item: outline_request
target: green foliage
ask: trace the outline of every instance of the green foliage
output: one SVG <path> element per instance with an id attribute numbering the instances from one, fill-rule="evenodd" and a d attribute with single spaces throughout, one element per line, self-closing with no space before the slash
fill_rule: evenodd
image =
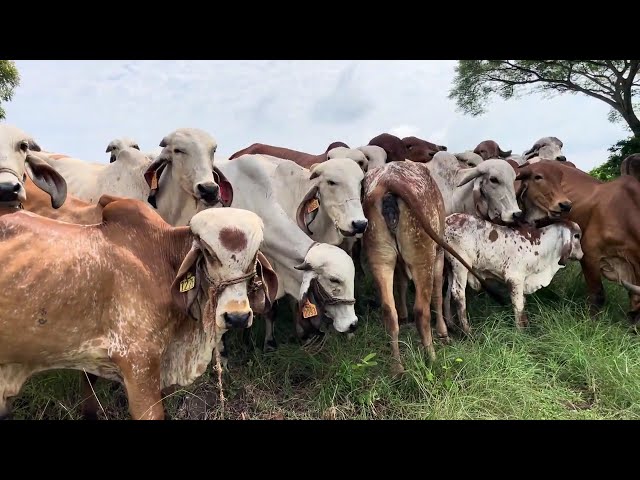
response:
<path id="1" fill-rule="evenodd" d="M 20 83 L 20 77 L 14 62 L 9 60 L 0 60 L 0 120 L 5 119 L 5 111 L 2 107 L 1 102 L 7 102 L 11 100 L 13 96 L 14 90 Z"/>
<path id="2" fill-rule="evenodd" d="M 505 100 L 513 98 L 520 94 L 538 92 L 548 98 L 560 94 L 568 93 L 573 94 L 580 93 L 607 103 L 611 107 L 610 122 L 624 120 L 635 135 L 640 136 L 640 121 L 634 113 L 633 99 L 640 87 L 638 72 L 640 68 L 640 60 L 460 60 L 456 68 L 456 72 L 449 98 L 455 100 L 458 108 L 465 113 L 475 116 L 484 113 L 486 105 L 494 94 Z"/>
<path id="3" fill-rule="evenodd" d="M 590 175 L 602 181 L 610 181 L 620 176 L 620 166 L 623 160 L 628 156 L 635 153 L 640 153 L 640 137 L 633 136 L 620 141 L 608 149 L 611 153 L 607 161 L 589 172 Z"/>

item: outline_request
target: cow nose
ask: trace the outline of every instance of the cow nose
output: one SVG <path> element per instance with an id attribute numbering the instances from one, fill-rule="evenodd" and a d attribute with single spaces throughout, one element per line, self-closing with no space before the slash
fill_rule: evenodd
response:
<path id="1" fill-rule="evenodd" d="M 0 184 L 0 201 L 13 201 L 17 199 L 18 193 L 20 189 L 20 184 L 11 182 L 4 182 Z"/>
<path id="2" fill-rule="evenodd" d="M 227 328 L 246 328 L 248 325 L 251 316 L 251 312 L 225 312 L 224 316 L 225 324 Z"/>
<path id="3" fill-rule="evenodd" d="M 566 161 L 566 157 L 563 155 L 559 156 L 557 156 L 556 159 L 558 161 Z"/>
<path id="4" fill-rule="evenodd" d="M 356 320 L 349 326 L 348 333 L 350 333 L 354 332 L 357 328 L 357 324 L 358 324 L 357 320 Z"/>
<path id="5" fill-rule="evenodd" d="M 215 203 L 219 198 L 219 186 L 212 182 L 210 182 L 197 184 L 197 188 L 201 199 L 208 203 Z"/>
<path id="6" fill-rule="evenodd" d="M 518 219 L 522 217 L 523 216 L 523 212 L 519 210 L 519 211 L 513 213 L 513 217 L 514 219 Z"/>
<path id="7" fill-rule="evenodd" d="M 572 203 L 570 202 L 560 202 L 559 205 L 560 209 L 564 212 L 568 212 L 570 211 L 572 207 Z"/>
<path id="8" fill-rule="evenodd" d="M 358 220 L 356 221 L 352 221 L 352 225 L 355 233 L 364 233 L 368 225 L 368 220 Z"/>

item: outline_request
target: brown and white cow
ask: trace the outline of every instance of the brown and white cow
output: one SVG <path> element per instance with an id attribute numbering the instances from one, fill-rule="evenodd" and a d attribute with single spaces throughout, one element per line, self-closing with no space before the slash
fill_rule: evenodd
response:
<path id="1" fill-rule="evenodd" d="M 424 163 L 429 162 L 438 151 L 448 151 L 446 146 L 437 145 L 433 143 L 414 136 L 410 136 L 402 139 L 402 140 L 408 151 L 408 159 L 415 162 Z"/>
<path id="2" fill-rule="evenodd" d="M 471 266 L 485 279 L 494 279 L 504 283 L 509 287 L 515 317 L 516 327 L 520 329 L 528 325 L 528 318 L 524 311 L 525 295 L 531 294 L 549 285 L 556 273 L 566 265 L 567 260 L 580 260 L 583 256 L 580 242 L 581 234 L 580 228 L 576 223 L 560 221 L 541 228 L 530 226 L 509 227 L 496 225 L 473 215 L 457 213 L 446 217 L 444 239 Z M 448 327 L 453 328 L 450 306 L 452 296 L 457 308 L 458 318 L 464 332 L 469 333 L 470 329 L 467 317 L 465 290 L 468 283 L 474 290 L 480 290 L 480 285 L 476 278 L 468 277 L 467 268 L 446 251 L 445 256 L 448 263 L 448 287 L 444 307 L 444 316 Z"/>
<path id="3" fill-rule="evenodd" d="M 454 250 L 443 241 L 445 211 L 442 196 L 426 165 L 414 162 L 391 162 L 366 174 L 365 178 L 363 207 L 369 222 L 369 227 L 363 237 L 363 245 L 373 277 L 381 299 L 385 328 L 391 339 L 394 375 L 403 371 L 398 344 L 399 326 L 393 291 L 394 273 L 398 268 L 415 283 L 416 291 L 414 314 L 422 342 L 431 360 L 435 360 L 435 351 L 432 341 L 430 304 L 433 304 L 436 314 L 436 328 L 438 335 L 444 342 L 448 342 L 448 331 L 442 316 L 443 249 L 459 258 Z"/>
<path id="4" fill-rule="evenodd" d="M 259 251 L 263 238 L 263 223 L 257 215 L 243 210 L 225 208 L 204 210 L 195 215 L 188 226 L 172 227 L 144 203 L 131 199 L 116 199 L 105 205 L 100 225 L 76 225 L 45 218 L 29 212 L 21 211 L 0 217 L 0 255 L 4 260 L 0 283 L 3 292 L 0 301 L 0 416 L 9 414 L 9 399 L 19 394 L 23 384 L 32 374 L 52 369 L 77 369 L 123 383 L 127 392 L 130 414 L 135 419 L 163 419 L 162 391 L 170 387 L 188 385 L 205 371 L 224 332 L 231 328 L 251 327 L 254 314 L 272 301 L 278 288 L 277 278 Z"/>

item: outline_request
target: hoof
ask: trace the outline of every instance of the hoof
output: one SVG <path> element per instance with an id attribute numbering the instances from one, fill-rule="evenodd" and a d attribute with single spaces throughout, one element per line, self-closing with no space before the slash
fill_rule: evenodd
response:
<path id="1" fill-rule="evenodd" d="M 397 361 L 392 364 L 391 369 L 391 375 L 395 378 L 402 376 L 405 372 L 405 370 L 402 364 L 398 361 Z"/>
<path id="2" fill-rule="evenodd" d="M 268 353 L 275 352 L 277 349 L 277 344 L 275 340 L 268 340 L 270 341 L 266 341 L 264 345 L 263 350 L 264 353 Z"/>
<path id="3" fill-rule="evenodd" d="M 425 351 L 426 350 L 429 362 L 433 364 L 436 360 L 436 354 L 435 349 L 432 344 L 429 346 L 424 346 Z"/>
<path id="4" fill-rule="evenodd" d="M 438 335 L 438 339 L 444 344 L 446 345 L 450 345 L 452 342 L 449 336 L 447 335 L 442 336 Z"/>

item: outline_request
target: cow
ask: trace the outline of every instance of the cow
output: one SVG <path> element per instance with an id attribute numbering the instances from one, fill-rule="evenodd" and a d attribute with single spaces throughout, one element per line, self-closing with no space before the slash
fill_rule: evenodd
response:
<path id="1" fill-rule="evenodd" d="M 398 137 L 387 133 L 383 133 L 369 140 L 368 146 L 377 146 L 383 149 L 386 153 L 386 162 L 405 161 L 409 156 L 409 152 L 403 141 Z"/>
<path id="2" fill-rule="evenodd" d="M 322 163 L 331 158 L 349 158 L 355 161 L 365 173 L 367 169 L 368 158 L 362 151 L 348 147 L 344 142 L 333 142 L 323 154 L 315 155 L 286 148 L 264 144 L 256 143 L 231 155 L 228 160 L 235 159 L 247 154 L 252 155 L 262 155 L 275 157 L 292 161 L 305 168 L 310 168 L 313 164 Z"/>
<path id="3" fill-rule="evenodd" d="M 355 331 L 358 321 L 354 307 L 354 263 L 345 251 L 334 245 L 316 242 L 303 231 L 276 199 L 280 194 L 278 188 L 292 188 L 286 182 L 282 184 L 273 179 L 277 165 L 260 155 L 244 155 L 232 160 L 219 160 L 217 164 L 219 169 L 232 184 L 244 194 L 234 196 L 232 207 L 246 209 L 257 214 L 263 219 L 265 226 L 262 250 L 274 269 L 279 279 L 278 299 L 288 296 L 297 302 L 295 326 L 298 338 L 305 342 L 320 334 L 324 323 L 330 323 L 337 332 L 346 333 Z M 274 333 L 275 309 L 265 315 L 266 328 L 264 351 L 277 349 Z"/>
<path id="4" fill-rule="evenodd" d="M 110 141 L 106 149 L 106 153 L 110 153 L 110 163 L 115 162 L 119 152 L 126 148 L 132 148 L 137 150 L 141 150 L 138 144 L 135 140 L 127 137 L 121 137 Z"/>
<path id="5" fill-rule="evenodd" d="M 414 136 L 409 136 L 402 139 L 402 140 L 408 151 L 407 159 L 415 162 L 424 163 L 431 161 L 434 155 L 439 151 L 447 151 L 447 147 L 435 144 Z"/>
<path id="6" fill-rule="evenodd" d="M 630 175 L 639 180 L 640 180 L 640 153 L 636 153 L 626 157 L 622 162 L 620 168 L 621 175 Z"/>
<path id="7" fill-rule="evenodd" d="M 374 145 L 365 145 L 356 148 L 363 152 L 366 157 L 368 161 L 367 166 L 367 171 L 382 166 L 386 163 L 387 159 L 387 154 L 385 150 L 381 147 Z"/>
<path id="8" fill-rule="evenodd" d="M 65 203 L 67 192 L 67 183 L 61 174 L 39 157 L 40 147 L 31 135 L 12 125 L 6 124 L 0 124 L 0 204 L 5 207 L 18 207 L 27 200 L 27 193 L 25 187 L 25 182 L 28 175 L 35 185 L 49 196 L 53 208 L 58 208 Z"/>
<path id="9" fill-rule="evenodd" d="M 531 163 L 541 160 L 554 160 L 564 162 L 566 161 L 566 156 L 562 153 L 563 142 L 556 137 L 543 137 L 535 142 L 531 148 L 522 153 L 522 159 Z"/>
<path id="10" fill-rule="evenodd" d="M 557 175 L 555 171 L 548 166 L 549 161 L 545 160 L 530 165 L 526 164 L 515 168 L 517 174 L 514 186 L 519 204 L 524 213 L 523 222 L 533 225 L 542 220 L 556 220 L 566 216 L 572 207 L 572 203 L 563 190 L 561 182 L 561 176 Z"/>
<path id="11" fill-rule="evenodd" d="M 435 351 L 432 341 L 430 304 L 434 306 L 436 313 L 436 332 L 445 344 L 449 340 L 447 328 L 442 316 L 442 289 L 444 250 L 460 258 L 443 240 L 445 211 L 442 195 L 425 164 L 413 162 L 391 162 L 366 174 L 364 181 L 364 211 L 371 224 L 363 236 L 363 246 L 381 301 L 385 329 L 391 337 L 392 360 L 392 371 L 395 376 L 403 372 L 398 343 L 399 323 L 393 295 L 394 271 L 400 270 L 415 283 L 416 293 L 414 312 L 422 343 L 431 361 L 435 360 Z M 479 282 L 484 285 L 484 281 L 480 277 Z"/>
<path id="12" fill-rule="evenodd" d="M 580 242 L 581 234 L 580 228 L 576 223 L 559 221 L 541 228 L 525 225 L 514 227 L 497 225 L 473 215 L 457 213 L 446 217 L 444 240 L 484 278 L 498 280 L 506 284 L 509 288 L 515 319 L 516 328 L 522 329 L 528 325 L 528 319 L 524 310 L 525 304 L 525 295 L 529 295 L 550 284 L 557 271 L 565 267 L 568 260 L 580 260 L 583 256 Z M 444 306 L 444 317 L 449 329 L 453 328 L 450 305 L 451 297 L 456 304 L 459 322 L 465 335 L 471 332 L 467 317 L 465 291 L 467 283 L 475 290 L 480 290 L 480 285 L 474 277 L 468 278 L 467 268 L 449 253 L 445 251 L 445 257 L 448 263 L 448 286 Z"/>
<path id="13" fill-rule="evenodd" d="M 505 159 L 512 155 L 512 150 L 504 151 L 501 149 L 497 142 L 493 140 L 484 140 L 477 145 L 473 151 L 475 153 L 481 156 L 483 160 L 494 159 Z"/>
<path id="14" fill-rule="evenodd" d="M 0 302 L 2 337 L 0 344 L 0 416 L 10 414 L 8 399 L 19 394 L 23 384 L 34 373 L 54 369 L 79 369 L 125 384 L 132 419 L 164 419 L 162 392 L 172 387 L 189 385 L 205 371 L 226 330 L 251 327 L 256 309 L 272 301 L 279 282 L 259 251 L 263 238 L 263 223 L 257 215 L 243 210 L 225 208 L 207 209 L 194 215 L 188 226 L 172 227 L 150 208 L 135 199 L 115 199 L 104 206 L 102 223 L 95 225 L 76 225 L 45 218 L 24 210 L 0 217 L 0 247 L 4 265 L 0 277 L 3 293 Z"/>
<path id="15" fill-rule="evenodd" d="M 471 151 L 464 151 L 466 152 L 455 153 L 454 156 L 461 162 L 468 167 L 472 168 L 477 166 L 485 160 L 479 155 Z"/>
<path id="16" fill-rule="evenodd" d="M 626 286 L 640 284 L 640 218 L 637 214 L 640 209 L 640 183 L 632 176 L 624 175 L 607 182 L 603 182 L 576 168 L 566 166 L 564 162 L 546 161 L 549 170 L 560 180 L 563 191 L 572 203 L 571 211 L 567 214 L 567 219 L 575 222 L 580 226 L 582 233 L 582 247 L 584 255 L 581 261 L 582 270 L 587 286 L 589 307 L 592 317 L 598 316 L 605 302 L 605 294 L 601 278 Z M 640 297 L 636 290 L 628 289 L 630 298 L 630 308 L 627 315 L 631 325 L 635 328 L 640 320 Z"/>
<path id="17" fill-rule="evenodd" d="M 149 202 L 158 211 L 165 221 L 173 225 L 186 225 L 191 217 L 198 211 L 220 204 L 229 205 L 232 195 L 231 186 L 221 177 L 214 164 L 214 156 L 218 143 L 205 131 L 194 128 L 180 128 L 163 137 L 159 145 L 164 150 L 152 161 L 143 153 L 135 149 L 127 148 L 120 151 L 115 162 L 103 165 L 94 165 L 75 158 L 48 158 L 48 163 L 61 173 L 69 186 L 69 192 L 81 199 L 95 204 L 103 194 L 131 198 Z"/>

